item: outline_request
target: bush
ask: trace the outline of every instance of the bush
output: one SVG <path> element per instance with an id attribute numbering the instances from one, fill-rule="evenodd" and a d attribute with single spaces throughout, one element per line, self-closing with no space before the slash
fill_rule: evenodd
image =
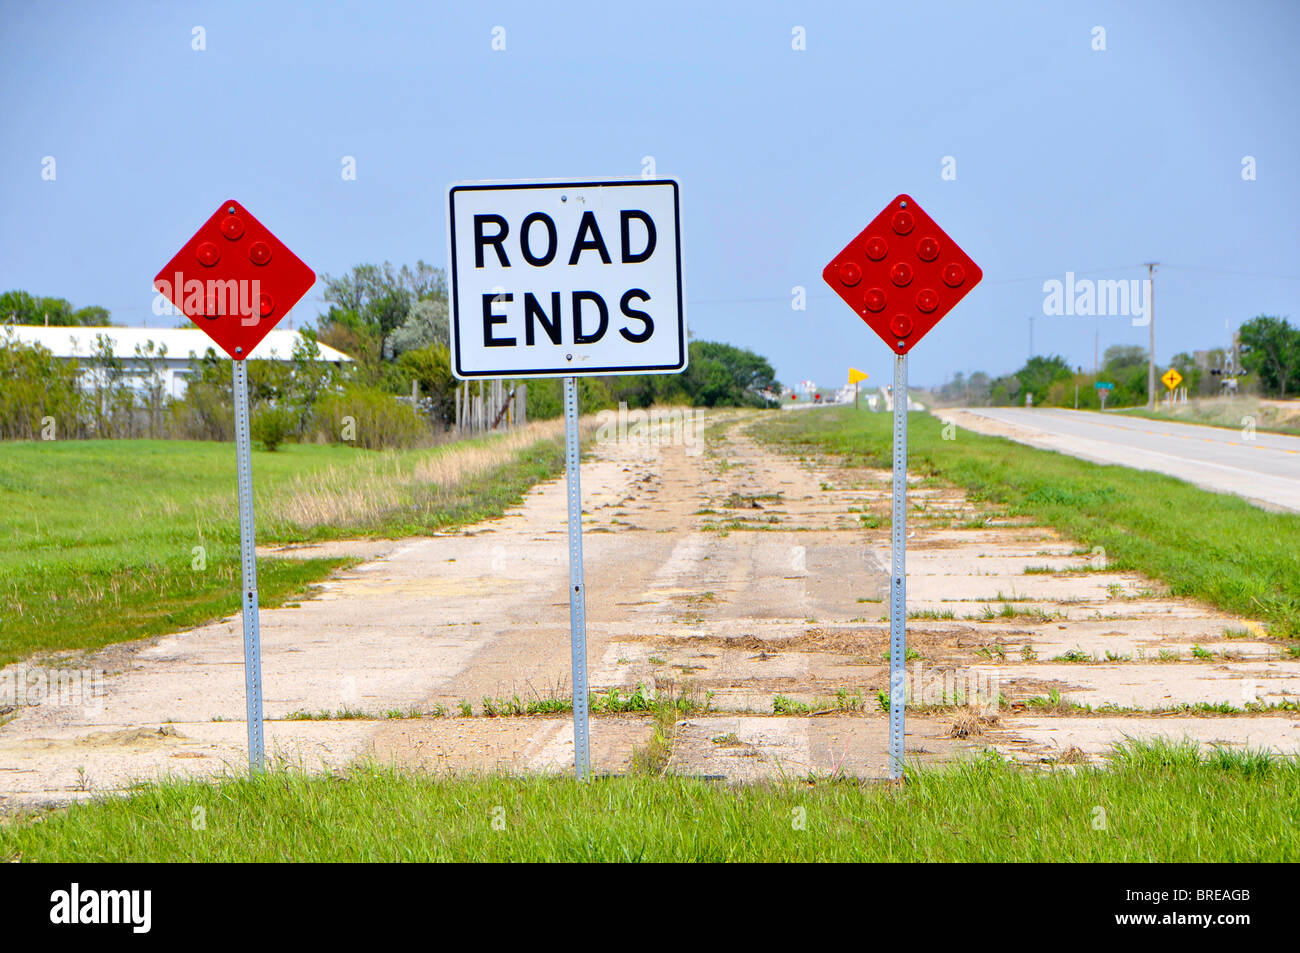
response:
<path id="1" fill-rule="evenodd" d="M 173 402 L 170 409 L 173 430 L 187 439 L 230 441 L 234 439 L 234 422 L 233 399 L 229 388 L 222 388 L 206 382 L 195 382 L 188 387 L 184 398 Z"/>
<path id="2" fill-rule="evenodd" d="M 433 416 L 446 428 L 454 422 L 455 408 L 455 393 L 458 382 L 451 373 L 449 348 L 441 344 L 432 344 L 427 346 L 402 353 L 396 363 L 400 378 L 398 385 L 403 393 L 409 392 L 412 380 L 418 382 L 421 396 L 432 403 Z"/>
<path id="3" fill-rule="evenodd" d="M 343 392 L 322 397 L 317 405 L 315 414 L 318 436 L 330 442 L 350 443 L 368 449 L 399 448 L 414 446 L 428 441 L 430 432 L 414 408 L 381 389 L 351 384 Z"/>
<path id="4" fill-rule="evenodd" d="M 29 346 L 17 340 L 11 331 L 0 334 L 0 439 L 33 439 L 46 433 L 47 418 L 52 418 L 52 436 L 56 438 L 79 435 L 83 400 L 78 385 L 78 365 L 74 362 L 65 362 L 55 358 L 49 350 L 38 345 Z"/>
<path id="5" fill-rule="evenodd" d="M 538 420 L 553 419 L 563 415 L 563 382 L 559 379 L 543 379 L 529 380 L 526 395 L 526 412 L 528 420 Z"/>
<path id="6" fill-rule="evenodd" d="M 193 358 L 190 362 L 185 397 L 173 402 L 171 408 L 173 431 L 189 439 L 228 441 L 234 440 L 233 388 L 231 360 L 218 356 L 215 349 L 210 346 L 202 357 Z"/>
<path id="7" fill-rule="evenodd" d="M 267 452 L 274 452 L 294 431 L 296 424 L 295 415 L 284 405 L 265 405 L 253 414 L 251 422 L 251 435 L 262 443 Z"/>

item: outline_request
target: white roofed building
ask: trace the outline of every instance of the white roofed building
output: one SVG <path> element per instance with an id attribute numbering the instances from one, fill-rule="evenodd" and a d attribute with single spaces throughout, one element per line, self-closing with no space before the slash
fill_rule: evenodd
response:
<path id="1" fill-rule="evenodd" d="M 109 327 L 4 325 L 0 329 L 0 339 L 12 333 L 19 342 L 28 345 L 41 345 L 59 359 L 75 359 L 83 364 L 83 374 L 92 375 L 96 372 L 90 361 L 97 352 L 99 335 L 110 341 L 114 357 L 122 362 L 126 375 L 137 375 L 142 379 L 157 371 L 162 373 L 168 396 L 179 397 L 184 395 L 192 358 L 202 358 L 210 347 L 220 356 L 226 357 L 204 332 L 195 328 Z M 303 334 L 294 330 L 271 330 L 250 354 L 250 358 L 288 362 Z M 337 364 L 352 363 L 352 357 L 323 344 L 318 344 L 321 361 Z M 147 363 L 139 357 L 137 349 L 153 355 Z"/>

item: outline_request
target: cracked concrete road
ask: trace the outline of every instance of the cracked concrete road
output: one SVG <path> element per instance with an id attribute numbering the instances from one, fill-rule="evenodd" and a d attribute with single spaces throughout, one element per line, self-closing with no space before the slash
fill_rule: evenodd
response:
<path id="1" fill-rule="evenodd" d="M 713 416 L 706 447 L 594 441 L 583 469 L 591 683 L 596 689 L 675 691 L 708 701 L 708 708 L 677 723 L 664 770 L 740 781 L 806 775 L 884 776 L 888 718 L 876 695 L 886 688 L 889 474 L 785 455 L 755 441 L 746 429 L 762 415 L 729 413 Z M 1047 529 L 1002 518 L 958 492 L 913 479 L 909 504 L 909 683 L 916 708 L 908 717 L 908 757 L 931 762 L 991 746 L 1031 764 L 1097 758 L 1115 740 L 1153 735 L 1295 752 L 1300 741 L 1300 663 L 1250 621 L 1165 594 L 1137 574 L 1113 572 Z M 330 543 L 286 553 L 354 552 L 370 560 L 331 579 L 310 599 L 262 613 L 268 751 L 278 760 L 308 768 L 340 768 L 363 758 L 445 772 L 571 770 L 573 749 L 569 715 L 484 718 L 482 698 L 536 700 L 568 697 L 569 663 L 565 498 L 563 480 L 541 485 L 505 517 L 427 539 Z M 62 662 L 105 672 L 104 696 L 88 707 L 27 706 L 0 728 L 0 808 L 66 803 L 156 777 L 241 773 L 246 762 L 240 619 L 232 619 Z M 622 772 L 655 729 L 647 715 L 595 716 L 592 757 L 598 771 Z M 951 703 L 1001 694 L 1006 705 L 983 716 Z"/>

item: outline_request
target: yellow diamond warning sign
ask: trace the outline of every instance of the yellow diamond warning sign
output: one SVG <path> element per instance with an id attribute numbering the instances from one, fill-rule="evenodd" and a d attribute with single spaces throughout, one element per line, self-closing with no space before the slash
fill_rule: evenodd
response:
<path id="1" fill-rule="evenodd" d="M 1174 368 L 1170 368 L 1161 378 L 1161 380 L 1169 391 L 1173 391 L 1182 383 L 1183 379 L 1182 375 Z"/>

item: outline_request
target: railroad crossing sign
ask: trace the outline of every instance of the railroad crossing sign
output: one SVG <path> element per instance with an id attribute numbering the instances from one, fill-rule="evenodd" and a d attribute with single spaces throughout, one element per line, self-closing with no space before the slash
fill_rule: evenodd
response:
<path id="1" fill-rule="evenodd" d="M 906 540 L 907 354 L 982 278 L 982 270 L 907 194 L 900 194 L 824 268 L 823 278 L 896 353 L 892 395 L 894 415 L 891 546 L 890 667 L 890 777 L 898 778 L 904 769 L 906 624 Z"/>
<path id="2" fill-rule="evenodd" d="M 590 775 L 589 706 L 581 510 L 577 376 L 682 372 L 687 364 L 687 339 L 682 279 L 678 182 L 670 179 L 611 181 L 528 181 L 455 184 L 449 189 L 448 216 L 452 372 L 457 378 L 508 377 L 563 377 L 566 439 L 572 683 L 576 775 L 581 779 Z"/>
<path id="3" fill-rule="evenodd" d="M 1176 368 L 1171 367 L 1161 378 L 1167 389 L 1172 392 L 1182 383 L 1183 378 Z"/>
<path id="4" fill-rule="evenodd" d="M 264 765 L 264 743 L 259 613 L 251 473 L 251 454 L 246 360 L 256 346 L 315 283 L 315 274 L 240 203 L 231 200 L 224 202 L 154 279 L 155 288 L 172 302 L 232 358 L 242 584 L 241 597 L 244 637 L 247 727 L 250 771 L 258 772 Z"/>
<path id="5" fill-rule="evenodd" d="M 569 376 L 681 372 L 688 363 L 681 267 L 678 183 L 671 179 L 579 182 L 531 181 L 455 184 L 449 191 L 448 220 L 452 369 L 457 378 Z"/>
<path id="6" fill-rule="evenodd" d="M 824 268 L 823 278 L 897 354 L 905 354 L 922 338 L 982 279 L 982 271 L 909 195 L 899 195 Z"/>
<path id="7" fill-rule="evenodd" d="M 252 214 L 234 200 L 224 202 L 153 280 L 155 288 L 171 301 L 235 361 L 243 361 L 313 285 L 317 276 Z"/>

